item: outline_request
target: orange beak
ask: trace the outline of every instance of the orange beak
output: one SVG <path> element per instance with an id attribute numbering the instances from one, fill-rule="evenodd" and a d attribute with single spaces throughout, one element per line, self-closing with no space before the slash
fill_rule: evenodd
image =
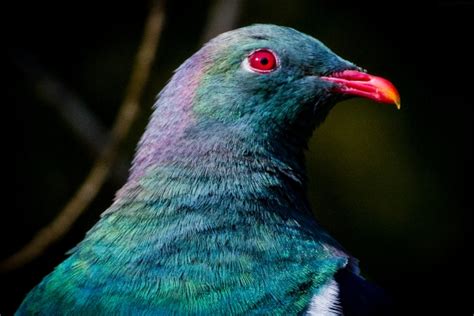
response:
<path id="1" fill-rule="evenodd" d="M 379 102 L 384 103 L 395 104 L 398 110 L 400 107 L 400 96 L 394 85 L 389 81 L 383 78 L 371 75 L 363 72 L 352 70 L 345 70 L 345 71 L 333 73 L 329 76 L 323 76 L 321 79 L 335 83 L 334 91 L 340 93 L 347 95 L 353 95 L 367 98 Z"/>

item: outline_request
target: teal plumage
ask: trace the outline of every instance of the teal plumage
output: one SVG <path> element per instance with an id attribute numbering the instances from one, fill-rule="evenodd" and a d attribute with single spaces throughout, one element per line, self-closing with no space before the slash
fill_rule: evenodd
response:
<path id="1" fill-rule="evenodd" d="M 142 315 L 175 314 L 215 315 L 224 314 L 298 314 L 308 311 L 312 299 L 342 268 L 357 274 L 356 262 L 315 222 L 305 193 L 306 185 L 304 151 L 308 138 L 340 96 L 330 91 L 333 83 L 316 78 L 338 71 L 359 68 L 337 56 L 317 40 L 292 29 L 270 25 L 255 25 L 223 34 L 211 41 L 181 66 L 159 96 L 149 125 L 139 144 L 128 181 L 118 193 L 112 205 L 78 245 L 69 252 L 69 257 L 28 294 L 18 311 L 17 315 L 38 314 L 137 314 Z M 270 49 L 278 55 L 278 69 L 267 75 L 250 71 L 241 65 L 251 52 L 262 47 Z"/>

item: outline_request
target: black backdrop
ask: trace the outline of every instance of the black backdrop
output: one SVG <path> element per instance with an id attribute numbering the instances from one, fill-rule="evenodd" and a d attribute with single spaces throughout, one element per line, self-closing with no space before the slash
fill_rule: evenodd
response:
<path id="1" fill-rule="evenodd" d="M 383 2 L 368 4 L 334 1 L 265 1 L 242 1 L 237 26 L 259 22 L 287 25 L 317 37 L 339 54 L 374 73 L 389 78 L 399 88 L 402 98 L 402 111 L 367 101 L 351 100 L 337 106 L 311 142 L 308 163 L 311 181 L 310 194 L 318 218 L 343 245 L 360 260 L 365 275 L 385 288 L 395 297 L 403 313 L 438 312 L 444 310 L 473 312 L 471 289 L 472 214 L 468 190 L 471 177 L 472 145 L 472 56 L 465 45 L 473 39 L 468 27 L 473 11 L 472 3 L 461 1 L 444 1 L 413 5 Z M 82 99 L 89 109 L 106 128 L 111 126 L 124 92 L 135 52 L 141 37 L 149 3 L 89 2 L 45 2 L 20 3 L 6 19 L 6 97 L 3 108 L 14 109 L 12 119 L 5 117 L 6 139 L 4 153 L 15 153 L 15 181 L 1 214 L 1 257 L 5 258 L 23 245 L 58 212 L 81 182 L 92 164 L 95 154 L 80 142 L 68 126 L 42 96 L 36 82 L 38 73 L 53 75 Z M 154 97 L 178 65 L 198 48 L 211 3 L 207 1 L 168 1 L 165 27 L 152 77 L 147 87 L 141 115 L 123 149 L 123 157 L 129 159 L 147 120 Z M 79 241 L 111 202 L 115 190 L 120 187 L 120 176 L 108 181 L 99 196 L 66 236 L 38 259 L 19 270 L 1 275 L 0 314 L 11 314 L 27 292 L 64 258 L 64 253 Z"/>

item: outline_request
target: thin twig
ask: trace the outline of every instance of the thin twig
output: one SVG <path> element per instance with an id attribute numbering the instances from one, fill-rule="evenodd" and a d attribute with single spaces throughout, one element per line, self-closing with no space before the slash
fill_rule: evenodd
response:
<path id="1" fill-rule="evenodd" d="M 58 78 L 51 73 L 32 56 L 22 51 L 16 51 L 11 57 L 12 62 L 20 71 L 24 73 L 26 79 L 31 82 L 38 97 L 46 104 L 51 106 L 72 131 L 77 138 L 87 147 L 88 151 L 93 158 L 98 157 L 108 142 L 109 136 L 105 128 L 89 109 L 90 107 L 75 93 L 70 89 Z M 126 179 L 128 168 L 128 163 L 124 157 L 119 156 L 111 173 L 112 179 L 117 183 L 122 183 Z"/>
<path id="2" fill-rule="evenodd" d="M 28 244 L 0 264 L 0 271 L 6 271 L 18 268 L 26 264 L 42 254 L 45 249 L 65 234 L 76 220 L 90 204 L 107 178 L 118 151 L 119 146 L 124 140 L 137 116 L 139 108 L 139 102 L 146 83 L 147 82 L 161 32 L 165 16 L 164 11 L 164 2 L 160 1 L 153 4 L 147 20 L 142 41 L 137 53 L 134 66 L 123 102 L 120 108 L 111 133 L 111 138 L 92 168 L 84 182 L 72 198 L 52 222 L 38 232 Z"/>

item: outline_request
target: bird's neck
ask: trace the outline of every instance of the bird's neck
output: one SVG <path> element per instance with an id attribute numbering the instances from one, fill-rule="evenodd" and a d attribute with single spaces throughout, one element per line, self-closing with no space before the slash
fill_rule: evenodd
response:
<path id="1" fill-rule="evenodd" d="M 193 181 L 195 186 L 207 186 L 215 189 L 219 188 L 221 183 L 226 185 L 228 190 L 242 191 L 250 189 L 244 185 L 284 187 L 299 196 L 299 200 L 306 200 L 304 193 L 306 189 L 306 174 L 303 148 L 279 139 L 264 139 L 253 136 L 248 128 L 240 126 L 224 127 L 217 123 L 195 126 L 183 131 L 170 132 L 153 139 L 153 135 L 145 135 L 137 152 L 128 182 L 118 195 L 117 199 L 130 198 L 130 193 L 138 187 L 142 186 L 144 181 L 158 181 L 165 187 L 176 185 L 176 181 L 186 180 Z M 220 193 L 217 189 L 213 194 Z M 156 190 L 162 189 L 158 186 Z"/>
<path id="2" fill-rule="evenodd" d="M 208 219 L 215 217 L 217 222 L 209 222 L 209 225 L 219 225 L 220 219 L 235 217 L 262 219 L 267 216 L 276 216 L 281 222 L 290 218 L 307 223 L 313 221 L 306 193 L 306 180 L 303 148 L 277 140 L 257 139 L 250 137 L 248 129 L 243 127 L 223 128 L 218 123 L 204 126 L 195 126 L 185 131 L 160 135 L 166 139 L 143 139 L 137 153 L 131 175 L 126 185 L 119 191 L 112 209 L 120 209 L 121 205 L 137 201 L 143 202 L 148 205 L 170 203 L 169 209 L 176 213 L 186 210 L 195 209 L 199 212 L 207 212 Z M 250 217 L 245 212 L 252 213 Z"/>

